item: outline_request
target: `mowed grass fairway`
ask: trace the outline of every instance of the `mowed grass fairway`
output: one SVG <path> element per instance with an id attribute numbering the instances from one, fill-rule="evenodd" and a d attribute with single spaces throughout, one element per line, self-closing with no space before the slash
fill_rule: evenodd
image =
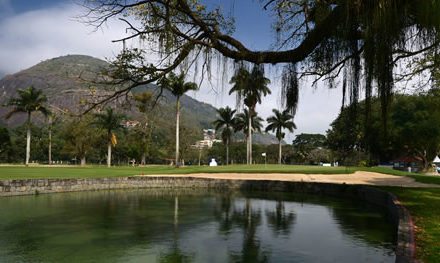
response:
<path id="1" fill-rule="evenodd" d="M 23 166 L 0 166 L 0 180 L 9 179 L 31 179 L 66 178 L 90 178 L 121 177 L 139 175 L 181 174 L 206 173 L 275 173 L 320 174 L 351 174 L 357 171 L 375 172 L 400 176 L 408 176 L 414 178 L 417 182 L 435 184 L 440 184 L 440 176 L 426 176 L 418 174 L 399 171 L 387 168 L 375 167 L 370 168 L 364 167 L 345 167 L 341 166 L 337 167 L 310 166 L 302 165 L 277 165 L 273 164 L 263 165 L 260 164 L 256 165 L 235 165 L 211 167 L 207 166 L 188 166 L 179 168 L 163 165 L 156 165 L 141 167 L 117 166 L 109 168 L 105 166 L 89 166 L 85 167 L 73 166 L 65 166 L 61 167 L 55 166 L 50 167 L 46 166 L 31 166 L 27 167 Z"/>
<path id="2" fill-rule="evenodd" d="M 83 167 L 67 166 L 63 167 L 31 166 L 27 167 L 23 166 L 0 166 L 0 179 L 26 179 L 49 178 L 92 178 L 115 177 L 120 177 L 138 175 L 180 174 L 205 173 L 293 173 L 316 174 L 344 174 L 356 172 L 355 168 L 339 167 L 306 166 L 298 165 L 231 165 L 229 166 L 219 166 L 215 167 L 203 166 L 189 166 L 177 168 L 169 166 L 151 166 L 139 167 L 117 166 L 109 168 L 102 166 L 93 166 Z"/>

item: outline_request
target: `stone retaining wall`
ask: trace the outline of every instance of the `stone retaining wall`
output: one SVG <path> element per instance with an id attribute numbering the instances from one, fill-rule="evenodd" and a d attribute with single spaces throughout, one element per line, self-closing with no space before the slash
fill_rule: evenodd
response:
<path id="1" fill-rule="evenodd" d="M 0 196 L 30 195 L 44 193 L 53 193 L 96 190 L 147 188 L 205 188 L 221 190 L 235 189 L 240 190 L 277 191 L 329 195 L 341 197 L 356 198 L 387 208 L 391 217 L 397 229 L 397 234 L 398 238 L 396 252 L 396 262 L 415 262 L 414 257 L 415 251 L 413 227 L 412 221 L 410 215 L 406 209 L 400 204 L 395 196 L 387 192 L 372 187 L 340 184 L 318 183 L 295 182 L 256 180 L 235 180 L 209 179 L 185 177 L 174 177 L 134 176 L 132 177 L 104 178 L 94 179 L 38 179 L 16 180 L 6 180 L 0 181 Z"/>

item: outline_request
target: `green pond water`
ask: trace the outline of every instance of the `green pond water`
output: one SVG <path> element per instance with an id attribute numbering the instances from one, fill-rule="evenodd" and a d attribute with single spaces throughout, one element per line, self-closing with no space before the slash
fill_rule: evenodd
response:
<path id="1" fill-rule="evenodd" d="M 395 229 L 388 221 L 385 212 L 376 207 L 352 200 L 335 199 L 325 196 L 321 197 L 280 193 L 239 192 L 223 193 L 198 190 L 175 191 L 155 189 L 151 190 L 122 190 L 72 193 L 0 198 L 0 262 L 209 262 L 394 262 Z"/>

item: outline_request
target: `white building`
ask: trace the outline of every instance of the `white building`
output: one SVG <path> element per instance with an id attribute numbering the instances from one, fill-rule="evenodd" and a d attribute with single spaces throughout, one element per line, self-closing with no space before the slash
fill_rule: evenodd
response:
<path id="1" fill-rule="evenodd" d="M 223 141 L 216 139 L 216 134 L 214 129 L 203 129 L 203 135 L 204 139 L 196 142 L 192 147 L 200 149 L 201 148 L 211 148 L 215 142 L 222 142 Z"/>

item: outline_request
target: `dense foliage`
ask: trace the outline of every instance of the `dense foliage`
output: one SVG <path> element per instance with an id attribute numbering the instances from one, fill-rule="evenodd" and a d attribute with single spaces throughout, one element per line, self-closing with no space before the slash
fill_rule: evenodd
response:
<path id="1" fill-rule="evenodd" d="M 234 35 L 235 25 L 235 15 L 228 15 L 224 8 L 202 0 L 163 1 L 159 0 L 143 1 L 105 0 L 86 1 L 85 5 L 88 9 L 84 18 L 86 22 L 99 27 L 112 18 L 120 18 L 127 26 L 129 35 L 116 41 L 140 43 L 124 50 L 114 61 L 113 80 L 128 81 L 129 85 L 116 93 L 121 94 L 136 86 L 154 82 L 178 67 L 193 67 L 199 76 L 210 75 L 213 61 L 242 65 L 247 62 L 256 65 L 280 65 L 284 67 L 282 80 L 283 85 L 282 100 L 287 108 L 293 113 L 296 109 L 300 76 L 310 76 L 327 80 L 331 87 L 336 83 L 342 83 L 344 101 L 356 103 L 361 92 L 365 91 L 367 110 L 373 94 L 378 94 L 381 106 L 381 113 L 384 118 L 388 111 L 396 80 L 407 80 L 418 74 L 427 73 L 428 78 L 438 73 L 438 56 L 440 21 L 440 1 L 396 0 L 361 0 L 357 1 L 345 0 L 268 0 L 254 1 L 248 4 L 259 5 L 262 11 L 274 17 L 273 23 L 276 39 L 273 45 L 264 50 L 255 50 Z M 152 53 L 161 58 L 156 64 L 147 59 Z M 342 77 L 343 82 L 333 82 L 338 77 Z"/>
<path id="2" fill-rule="evenodd" d="M 440 108 L 440 90 L 434 88 L 428 92 L 422 93 L 415 95 L 396 95 L 390 106 L 390 113 L 388 116 L 388 126 L 387 133 L 383 132 L 380 113 L 379 101 L 376 99 L 372 101 L 371 123 L 365 123 L 365 103 L 360 103 L 356 112 L 353 111 L 353 107 L 344 108 L 336 120 L 331 124 L 331 128 L 327 133 L 329 147 L 336 152 L 341 160 L 352 162 L 349 157 L 358 156 L 357 162 L 362 161 L 371 164 L 390 161 L 397 158 L 410 156 L 418 159 L 425 170 L 434 158 L 440 149 Z M 367 130 L 365 125 L 368 125 Z"/>
<path id="3" fill-rule="evenodd" d="M 327 163 L 335 161 L 331 152 L 327 147 L 327 139 L 325 135 L 319 134 L 313 134 L 301 133 L 296 136 L 292 143 L 293 146 L 294 158 L 298 163 L 309 164 L 317 164 L 321 162 Z"/>

